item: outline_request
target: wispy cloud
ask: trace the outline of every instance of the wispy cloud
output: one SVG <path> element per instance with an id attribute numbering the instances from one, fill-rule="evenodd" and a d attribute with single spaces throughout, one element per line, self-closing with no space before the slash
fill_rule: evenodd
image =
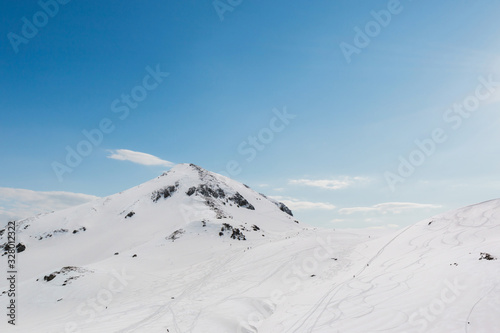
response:
<path id="1" fill-rule="evenodd" d="M 304 201 L 297 199 L 288 197 L 276 196 L 271 196 L 272 199 L 277 200 L 283 203 L 293 210 L 299 211 L 302 210 L 333 210 L 337 207 L 332 204 L 321 202 L 316 202 Z"/>
<path id="2" fill-rule="evenodd" d="M 356 213 L 367 213 L 394 214 L 399 214 L 409 210 L 422 209 L 433 209 L 440 208 L 443 206 L 431 204 L 425 204 L 406 202 L 389 202 L 385 203 L 377 204 L 372 206 L 343 208 L 339 210 L 340 214 L 348 215 Z"/>
<path id="3" fill-rule="evenodd" d="M 289 184 L 309 186 L 321 188 L 325 189 L 334 190 L 344 189 L 354 185 L 358 183 L 361 183 L 369 181 L 369 179 L 365 177 L 361 177 L 357 176 L 356 177 L 344 176 L 346 177 L 341 177 L 337 179 L 322 179 L 318 180 L 304 179 L 295 179 L 289 180 Z"/>
<path id="4" fill-rule="evenodd" d="M 59 210 L 78 205 L 97 199 L 98 197 L 90 195 L 77 193 L 55 191 L 51 192 L 35 191 L 24 189 L 8 188 L 0 187 L 0 223 L 2 224 L 9 220 L 26 218 L 41 213 Z"/>
<path id="5" fill-rule="evenodd" d="M 150 166 L 162 166 L 171 167 L 175 164 L 169 161 L 163 160 L 156 156 L 145 153 L 133 151 L 125 149 L 118 149 L 116 150 L 107 150 L 111 153 L 107 158 L 124 161 L 129 161 L 133 163 Z"/>

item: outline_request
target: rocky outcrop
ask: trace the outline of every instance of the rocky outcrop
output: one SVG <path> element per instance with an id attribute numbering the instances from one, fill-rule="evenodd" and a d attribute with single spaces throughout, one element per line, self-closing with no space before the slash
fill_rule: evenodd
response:
<path id="1" fill-rule="evenodd" d="M 279 208 L 282 211 L 291 216 L 293 216 L 293 214 L 291 210 L 284 204 L 281 202 L 277 202 L 276 204 Z"/>
<path id="2" fill-rule="evenodd" d="M 179 186 L 178 182 L 174 185 L 168 186 L 161 189 L 157 190 L 152 193 L 151 198 L 153 202 L 157 202 L 162 196 L 165 200 L 166 199 L 173 195 L 177 190 Z"/>
<path id="3" fill-rule="evenodd" d="M 231 225 L 227 223 L 223 223 L 221 229 L 220 233 L 219 231 L 219 236 L 224 236 L 224 232 L 226 232 L 226 231 L 231 233 L 230 237 L 233 239 L 238 240 L 246 240 L 246 238 L 239 228 L 235 228 Z"/>

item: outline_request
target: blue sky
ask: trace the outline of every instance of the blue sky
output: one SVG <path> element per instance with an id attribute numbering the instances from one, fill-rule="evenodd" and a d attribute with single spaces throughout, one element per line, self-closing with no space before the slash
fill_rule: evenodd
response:
<path id="1" fill-rule="evenodd" d="M 500 3 L 493 1 L 354 1 L 215 1 L 43 1 L 1 2 L 0 85 L 1 112 L 0 117 L 0 218 L 5 219 L 112 194 L 152 179 L 174 163 L 194 163 L 217 173 L 235 169 L 229 176 L 290 204 L 300 219 L 310 224 L 329 227 L 405 226 L 442 211 L 499 197 L 499 155 L 500 53 L 498 15 Z M 89 151 L 73 168 L 66 165 L 67 148 Z M 102 133 L 89 148 L 83 131 L 98 131 Z M 410 163 L 414 170 L 400 173 L 401 157 Z M 54 205 L 54 192 L 67 194 L 68 201 L 59 196 Z M 285 121 L 274 118 L 287 112 L 290 116 Z M 415 141 L 434 143 L 419 148 Z M 253 147 L 251 136 L 258 141 Z"/>

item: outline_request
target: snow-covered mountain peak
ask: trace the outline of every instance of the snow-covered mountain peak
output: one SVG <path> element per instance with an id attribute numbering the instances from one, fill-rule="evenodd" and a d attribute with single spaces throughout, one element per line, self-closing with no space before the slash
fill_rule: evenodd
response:
<path id="1" fill-rule="evenodd" d="M 25 253 L 38 253 L 29 257 L 36 261 L 48 255 L 55 258 L 55 269 L 70 265 L 79 267 L 88 263 L 103 260 L 123 251 L 130 251 L 151 244 L 162 246 L 169 242 L 181 242 L 185 239 L 197 239 L 201 242 L 220 243 L 247 241 L 251 243 L 283 238 L 302 229 L 286 206 L 271 200 L 238 182 L 223 176 L 210 172 L 192 164 L 180 164 L 158 177 L 140 185 L 119 193 L 76 207 L 19 221 L 17 225 L 19 243 L 26 248 Z M 75 260 L 71 259 L 74 251 L 60 251 L 52 252 L 54 248 L 73 249 L 86 254 Z M 5 234 L 0 239 L 0 248 L 6 244 Z M 40 271 L 33 267 L 33 273 Z"/>
<path id="2" fill-rule="evenodd" d="M 245 210 L 235 209 L 229 207 L 241 208 L 252 211 L 256 211 L 256 205 L 258 201 L 266 213 L 277 212 L 281 215 L 285 213 L 284 219 L 292 220 L 293 214 L 290 209 L 283 204 L 254 191 L 246 185 L 240 183 L 224 176 L 206 170 L 194 164 L 179 164 L 157 178 L 138 187 L 150 192 L 151 200 L 156 203 L 172 197 L 176 197 L 175 204 L 192 213 L 206 213 L 207 207 L 214 213 L 216 219 L 231 218 L 235 214 L 244 220 Z M 193 219 L 185 214 L 184 218 L 189 220 Z M 210 214 L 206 214 L 205 218 L 211 218 Z M 293 222 L 299 223 L 294 218 Z"/>

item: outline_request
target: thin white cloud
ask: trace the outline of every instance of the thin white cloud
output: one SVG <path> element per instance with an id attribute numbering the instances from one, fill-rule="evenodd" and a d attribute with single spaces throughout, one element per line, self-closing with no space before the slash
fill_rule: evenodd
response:
<path id="1" fill-rule="evenodd" d="M 293 210 L 299 211 L 302 210 L 333 210 L 337 207 L 329 203 L 319 202 L 302 201 L 298 199 L 288 197 L 276 196 L 271 196 L 272 199 L 280 201 Z"/>
<path id="2" fill-rule="evenodd" d="M 405 211 L 417 209 L 433 209 L 440 208 L 443 206 L 431 204 L 425 204 L 406 202 L 390 202 L 386 203 L 377 204 L 372 206 L 358 207 L 343 208 L 339 210 L 340 214 L 348 215 L 356 213 L 367 213 L 394 214 L 399 214 Z"/>
<path id="3" fill-rule="evenodd" d="M 366 182 L 370 180 L 365 177 L 360 177 L 358 176 L 354 177 L 346 176 L 336 179 L 323 179 L 319 180 L 303 179 L 295 179 L 289 180 L 289 184 L 309 186 L 321 188 L 331 190 L 335 190 L 344 189 L 352 186 L 356 184 Z"/>
<path id="4" fill-rule="evenodd" d="M 116 150 L 107 150 L 111 153 L 107 158 L 124 161 L 129 161 L 133 163 L 150 166 L 162 166 L 171 167 L 175 164 L 169 161 L 163 160 L 156 156 L 145 153 L 133 151 L 125 149 L 118 149 Z"/>
<path id="5" fill-rule="evenodd" d="M 22 189 L 0 187 L 0 224 L 11 220 L 16 220 L 29 217 L 41 213 L 59 210 L 89 202 L 98 198 L 98 197 L 91 195 L 76 193 L 57 191 L 47 192 Z"/>

